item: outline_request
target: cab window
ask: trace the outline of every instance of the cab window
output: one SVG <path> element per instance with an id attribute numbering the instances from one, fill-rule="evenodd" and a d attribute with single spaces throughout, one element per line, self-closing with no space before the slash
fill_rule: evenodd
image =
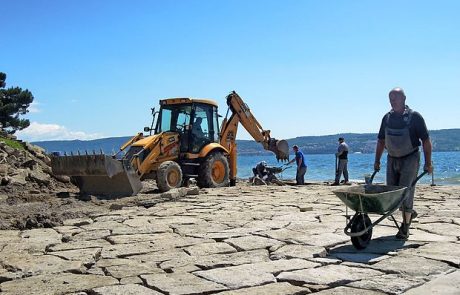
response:
<path id="1" fill-rule="evenodd" d="M 160 114 L 160 118 L 158 122 L 159 122 L 156 129 L 156 133 L 165 132 L 169 131 L 183 133 L 187 127 L 190 123 L 190 119 L 191 111 L 192 110 L 191 105 L 167 105 L 162 107 Z"/>
<path id="2" fill-rule="evenodd" d="M 194 120 L 192 125 L 191 140 L 191 150 L 195 153 L 201 151 L 202 147 L 214 141 L 215 136 L 214 119 L 213 113 L 214 107 L 209 105 L 203 104 L 196 104 L 194 112 Z"/>

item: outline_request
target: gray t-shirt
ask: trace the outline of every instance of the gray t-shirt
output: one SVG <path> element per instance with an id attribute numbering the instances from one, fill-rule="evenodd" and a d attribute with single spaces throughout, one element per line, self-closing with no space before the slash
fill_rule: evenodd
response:
<path id="1" fill-rule="evenodd" d="M 338 149 L 338 153 L 340 153 L 339 158 L 340 159 L 347 159 L 348 152 L 349 148 L 347 144 L 344 142 L 343 142 L 339 144 Z"/>

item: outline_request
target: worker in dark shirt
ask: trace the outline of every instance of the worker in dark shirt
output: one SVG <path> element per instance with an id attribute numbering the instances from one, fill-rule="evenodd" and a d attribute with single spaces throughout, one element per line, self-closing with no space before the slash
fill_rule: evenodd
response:
<path id="1" fill-rule="evenodd" d="M 374 167 L 375 170 L 380 170 L 380 160 L 384 150 L 386 147 L 388 153 L 387 160 L 387 171 L 386 173 L 387 185 L 391 185 L 411 187 L 412 182 L 416 179 L 419 168 L 420 156 L 419 147 L 423 145 L 424 158 L 425 162 L 423 170 L 432 173 L 433 169 L 431 160 L 432 146 L 428 131 L 423 117 L 417 112 L 410 109 L 405 103 L 406 97 L 402 88 L 394 88 L 389 93 L 390 102 L 392 109 L 382 119 L 377 142 Z M 396 237 L 400 239 L 407 239 L 409 235 L 409 229 L 412 219 L 416 217 L 417 213 L 413 208 L 413 204 L 415 189 L 413 186 L 401 208 L 403 221 Z"/>
<path id="2" fill-rule="evenodd" d="M 339 144 L 337 152 L 335 155 L 338 159 L 338 163 L 337 163 L 335 180 L 333 184 L 331 185 L 339 185 L 340 178 L 343 173 L 344 179 L 344 183 L 345 185 L 349 185 L 348 165 L 348 152 L 349 148 L 343 137 L 340 137 L 338 140 Z"/>

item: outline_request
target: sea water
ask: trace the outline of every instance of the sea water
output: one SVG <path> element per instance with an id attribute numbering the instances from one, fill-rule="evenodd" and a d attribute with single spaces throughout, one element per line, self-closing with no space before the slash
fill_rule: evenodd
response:
<path id="1" fill-rule="evenodd" d="M 460 185 L 460 152 L 433 152 L 432 158 L 434 169 L 434 181 L 431 175 L 427 175 L 422 178 L 419 183 L 442 185 Z M 336 159 L 334 154 L 304 154 L 307 165 L 307 172 L 305 176 L 305 181 L 333 181 L 335 176 L 335 163 Z M 348 165 L 349 177 L 351 181 L 357 181 L 364 182 L 365 175 L 372 174 L 375 154 L 367 154 L 355 153 L 348 155 L 349 160 Z M 252 174 L 252 169 L 259 161 L 266 161 L 269 166 L 282 166 L 283 163 L 277 162 L 275 157 L 270 155 L 258 156 L 252 156 L 239 155 L 237 161 L 238 168 L 237 175 L 240 178 L 249 178 Z M 385 182 L 386 153 L 381 158 L 381 165 L 382 169 L 375 175 L 374 182 Z M 295 179 L 296 169 L 295 163 L 277 176 L 282 179 Z M 422 171 L 424 161 L 422 152 L 420 172 Z M 290 155 L 291 160 L 294 155 Z"/>

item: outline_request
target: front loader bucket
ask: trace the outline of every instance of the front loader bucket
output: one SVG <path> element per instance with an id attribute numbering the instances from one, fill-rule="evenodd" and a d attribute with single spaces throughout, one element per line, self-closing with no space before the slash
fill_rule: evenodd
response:
<path id="1" fill-rule="evenodd" d="M 269 150 L 275 153 L 276 157 L 278 161 L 280 160 L 282 161 L 289 160 L 289 146 L 287 141 L 285 140 L 277 140 L 273 138 L 271 138 L 269 144 Z"/>
<path id="2" fill-rule="evenodd" d="M 51 164 L 53 173 L 57 175 L 66 175 L 71 177 L 73 181 L 79 188 L 81 193 L 113 197 L 121 197 L 134 195 L 138 193 L 143 186 L 138 175 L 130 166 L 127 162 L 125 163 L 120 160 L 116 160 L 109 156 L 101 154 L 102 155 L 79 155 L 52 157 Z"/>

